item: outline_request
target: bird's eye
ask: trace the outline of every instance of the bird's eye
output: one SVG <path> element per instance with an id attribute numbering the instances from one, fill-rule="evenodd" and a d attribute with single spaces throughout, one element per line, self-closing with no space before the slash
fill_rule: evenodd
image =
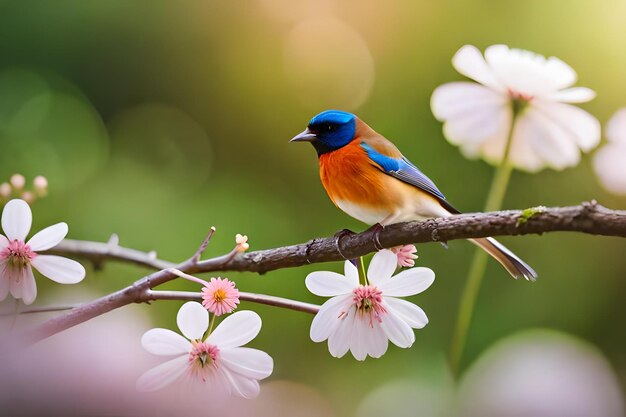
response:
<path id="1" fill-rule="evenodd" d="M 334 130 L 334 125 L 330 124 L 327 126 L 327 130 L 330 131 Z"/>

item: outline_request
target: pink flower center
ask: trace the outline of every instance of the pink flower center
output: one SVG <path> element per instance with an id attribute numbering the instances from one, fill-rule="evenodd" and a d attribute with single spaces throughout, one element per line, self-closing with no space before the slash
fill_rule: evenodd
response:
<path id="1" fill-rule="evenodd" d="M 516 101 L 529 102 L 533 100 L 534 96 L 524 93 L 521 92 L 508 89 L 508 94 L 511 99 Z"/>
<path id="2" fill-rule="evenodd" d="M 217 367 L 217 362 L 219 355 L 219 348 L 206 342 L 192 341 L 193 346 L 189 356 L 189 364 L 193 373 L 199 376 L 204 381 L 206 381 L 206 377 L 208 372 Z"/>
<path id="3" fill-rule="evenodd" d="M 383 299 L 382 296 L 382 291 L 376 287 L 371 285 L 367 285 L 365 286 L 361 285 L 353 290 L 353 300 L 355 307 L 356 305 L 357 312 L 362 318 L 367 316 L 370 323 L 370 327 L 373 327 L 374 319 L 380 323 L 384 314 L 386 314 L 386 310 L 382 304 Z"/>
<path id="4" fill-rule="evenodd" d="M 30 264 L 37 255 L 25 242 L 15 239 L 8 244 L 0 253 L 0 261 L 4 261 L 9 267 L 21 269 Z"/>

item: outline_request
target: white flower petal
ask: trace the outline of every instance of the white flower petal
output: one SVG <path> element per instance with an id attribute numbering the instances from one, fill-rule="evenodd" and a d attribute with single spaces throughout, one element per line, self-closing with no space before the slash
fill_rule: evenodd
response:
<path id="1" fill-rule="evenodd" d="M 11 281 L 10 277 L 6 271 L 6 262 L 0 262 L 0 301 L 4 300 L 7 296 L 9 294 L 9 290 Z"/>
<path id="2" fill-rule="evenodd" d="M 626 142 L 624 143 L 610 143 L 602 147 L 595 155 L 593 160 L 595 171 L 600 180 L 601 184 L 610 192 L 619 195 L 626 195 Z"/>
<path id="3" fill-rule="evenodd" d="M 497 80 L 492 69 L 488 66 L 479 50 L 475 46 L 469 45 L 465 45 L 459 49 L 452 60 L 453 65 L 458 72 L 484 85 L 496 90 L 504 90 L 502 83 Z"/>
<path id="4" fill-rule="evenodd" d="M 341 322 L 335 331 L 330 336 L 328 340 L 328 350 L 332 356 L 339 358 L 346 354 L 350 347 L 355 318 L 355 308 L 350 308 L 347 313 L 346 317 L 342 318 Z"/>
<path id="5" fill-rule="evenodd" d="M 22 278 L 21 287 L 22 285 L 21 292 L 22 300 L 25 305 L 29 305 L 33 303 L 36 298 L 37 293 L 37 289 L 35 280 L 32 269 L 29 265 L 24 268 L 24 274 Z"/>
<path id="6" fill-rule="evenodd" d="M 27 274 L 27 267 L 32 275 L 32 269 L 28 266 L 18 271 L 13 270 L 13 272 L 8 274 L 7 276 L 10 282 L 10 292 L 14 299 L 22 299 L 22 293 L 24 278 L 25 274 Z"/>
<path id="7" fill-rule="evenodd" d="M 444 135 L 449 142 L 456 145 L 471 146 L 476 146 L 495 137 L 505 142 L 512 116 L 511 106 L 508 97 L 481 85 L 470 83 L 449 83 L 441 86 L 436 89 L 431 99 L 431 105 L 434 115 L 440 120 L 445 121 L 444 128 Z"/>
<path id="8" fill-rule="evenodd" d="M 354 325 L 350 342 L 350 350 L 354 358 L 360 361 L 365 360 L 368 355 L 374 358 L 378 358 L 384 354 L 387 350 L 388 344 L 388 339 L 383 329 L 377 320 L 370 321 L 367 316 L 361 317 L 355 314 Z"/>
<path id="9" fill-rule="evenodd" d="M 273 360 L 266 352 L 259 350 L 250 348 L 238 347 L 239 348 L 225 349 L 221 350 L 219 354 L 219 361 L 232 372 L 239 374 L 247 378 L 257 379 L 264 379 L 271 375 L 273 368 Z"/>
<path id="10" fill-rule="evenodd" d="M 7 268 L 6 261 L 0 265 L 0 279 L 3 281 L 1 285 L 0 293 L 3 297 L 1 299 L 5 298 L 8 290 L 15 299 L 21 299 L 24 304 L 29 305 L 33 303 L 36 297 L 37 293 L 36 283 L 33 274 L 31 266 L 27 265 L 19 269 L 11 268 Z"/>
<path id="11" fill-rule="evenodd" d="M 30 230 L 32 222 L 32 213 L 30 207 L 24 200 L 18 199 L 13 199 L 6 204 L 2 213 L 1 224 L 6 236 L 10 240 L 16 240 L 24 241 Z"/>
<path id="12" fill-rule="evenodd" d="M 516 124 L 509 153 L 509 158 L 512 164 L 515 168 L 529 172 L 536 172 L 545 167 L 545 163 L 535 152 L 531 147 L 529 142 L 525 139 L 522 127 L 522 133 L 520 133 L 516 122 Z M 503 152 L 503 148 L 500 149 L 498 158 L 494 158 L 498 163 L 501 159 L 501 156 Z M 485 149 L 484 154 L 487 155 L 490 150 Z"/>
<path id="13" fill-rule="evenodd" d="M 177 358 L 170 360 L 151 369 L 141 375 L 136 384 L 137 390 L 145 392 L 159 390 L 174 382 L 183 375 L 188 368 L 188 358 L 186 354 Z"/>
<path id="14" fill-rule="evenodd" d="M 568 131 L 548 118 L 538 110 L 530 107 L 523 115 L 518 118 L 515 132 L 516 136 L 514 140 L 519 140 L 526 141 L 532 149 L 535 154 L 544 161 L 545 165 L 557 170 L 576 165 L 580 159 L 580 152 L 576 144 L 576 138 Z"/>
<path id="15" fill-rule="evenodd" d="M 514 167 L 521 170 L 535 172 L 546 166 L 544 161 L 537 156 L 523 136 L 520 137 L 518 123 L 515 123 L 511 146 L 509 154 L 509 159 Z M 495 137 L 485 142 L 478 147 L 473 147 L 467 144 L 461 148 L 462 152 L 470 159 L 479 155 L 490 164 L 499 165 L 502 159 L 505 149 L 506 141 L 508 137 L 508 125 L 507 130 L 503 132 L 501 136 L 496 138 Z"/>
<path id="16" fill-rule="evenodd" d="M 390 279 L 395 271 L 397 266 L 397 256 L 390 250 L 384 249 L 377 252 L 373 257 L 368 268 L 367 275 L 368 280 L 371 284 L 379 286 Z"/>
<path id="17" fill-rule="evenodd" d="M 445 122 L 443 130 L 444 135 L 449 142 L 455 145 L 468 146 L 476 146 L 486 142 L 492 139 L 496 139 L 505 142 L 512 117 L 512 111 L 510 105 L 506 104 L 500 105 L 488 105 L 475 107 L 472 111 L 460 117 L 452 118 Z"/>
<path id="18" fill-rule="evenodd" d="M 0 234 L 0 251 L 5 248 L 9 245 L 9 241 L 4 235 Z"/>
<path id="19" fill-rule="evenodd" d="M 591 100 L 596 97 L 595 91 L 585 87 L 574 87 L 555 92 L 550 96 L 546 99 L 567 103 L 582 103 L 587 102 Z"/>
<path id="20" fill-rule="evenodd" d="M 32 260 L 32 264 L 41 274 L 54 281 L 63 284 L 74 284 L 82 281 L 85 276 L 85 269 L 81 264 L 73 260 L 59 256 L 53 255 L 38 255 Z"/>
<path id="21" fill-rule="evenodd" d="M 401 272 L 392 278 L 379 285 L 379 289 L 382 291 L 384 296 L 391 296 L 400 297 L 414 295 L 422 292 L 428 288 L 434 281 L 435 275 L 431 269 L 423 267 L 414 267 Z"/>
<path id="22" fill-rule="evenodd" d="M 615 113 L 608 122 L 606 128 L 606 136 L 609 141 L 614 142 L 622 143 L 626 144 L 626 108 L 622 108 Z"/>
<path id="23" fill-rule="evenodd" d="M 27 243 L 33 251 L 41 251 L 49 249 L 55 246 L 64 239 L 68 232 L 68 224 L 61 222 L 46 228 L 35 234 Z"/>
<path id="24" fill-rule="evenodd" d="M 556 89 L 564 89 L 574 84 L 577 80 L 577 75 L 572 67 L 557 57 L 552 56 L 547 59 L 545 69 L 549 72 L 551 80 Z"/>
<path id="25" fill-rule="evenodd" d="M 209 313 L 200 303 L 191 301 L 182 305 L 177 314 L 177 324 L 183 335 L 190 340 L 195 340 L 202 339 L 204 334 L 208 328 L 209 324 Z"/>
<path id="26" fill-rule="evenodd" d="M 415 336 L 412 329 L 406 322 L 393 314 L 388 313 L 382 317 L 381 325 L 390 341 L 400 348 L 407 348 L 411 346 L 415 340 Z"/>
<path id="27" fill-rule="evenodd" d="M 352 275 L 346 276 L 330 271 L 316 271 L 307 275 L 305 282 L 307 289 L 314 294 L 320 296 L 334 296 L 349 293 L 358 285 L 358 278 L 355 284 Z M 348 267 L 346 264 L 346 270 Z"/>
<path id="28" fill-rule="evenodd" d="M 561 129 L 568 132 L 568 134 L 583 152 L 587 152 L 594 148 L 599 144 L 601 135 L 601 127 L 599 121 L 589 113 L 577 107 L 570 105 L 561 103 L 538 100 L 534 103 L 534 107 L 549 119 Z"/>
<path id="29" fill-rule="evenodd" d="M 320 308 L 319 312 L 314 316 L 310 330 L 310 338 L 315 342 L 321 342 L 329 338 L 329 337 L 337 328 L 341 322 L 340 316 L 342 312 L 346 312 L 351 305 L 352 293 L 331 298 L 324 303 Z"/>
<path id="30" fill-rule="evenodd" d="M 236 312 L 225 318 L 207 339 L 207 342 L 215 345 L 221 349 L 225 349 L 242 346 L 249 342 L 257 336 L 262 326 L 262 322 L 260 317 L 256 312 L 245 310 Z"/>
<path id="31" fill-rule="evenodd" d="M 428 319 L 424 311 L 416 305 L 408 301 L 392 297 L 386 297 L 385 301 L 390 314 L 393 314 L 405 321 L 409 326 L 416 329 L 420 329 L 424 327 L 428 324 Z"/>
<path id="32" fill-rule="evenodd" d="M 357 268 L 352 262 L 347 260 L 344 264 L 344 271 L 345 279 L 351 283 L 351 288 L 353 288 L 359 285 L 359 273 Z"/>
<path id="33" fill-rule="evenodd" d="M 352 334 L 350 344 L 350 351 L 355 359 L 361 361 L 365 360 L 368 354 L 369 348 L 368 341 L 369 337 L 368 333 L 374 329 L 369 327 L 369 322 L 366 317 L 356 315 L 354 322 L 354 326 L 352 330 Z"/>
<path id="34" fill-rule="evenodd" d="M 257 380 L 248 378 L 233 372 L 232 372 L 225 368 L 221 368 L 219 372 L 228 385 L 229 392 L 233 395 L 249 399 L 257 397 L 260 391 L 260 387 Z"/>
<path id="35" fill-rule="evenodd" d="M 492 45 L 485 50 L 485 59 L 494 72 L 497 79 L 511 91 L 525 95 L 532 96 L 549 97 L 558 90 L 568 87 L 574 83 L 577 77 L 575 71 L 568 65 L 559 59 L 554 57 L 546 58 L 541 55 L 529 51 L 518 49 L 510 49 L 505 45 Z"/>
<path id="36" fill-rule="evenodd" d="M 149 352 L 153 354 L 166 356 L 183 354 L 191 352 L 192 347 L 191 343 L 181 335 L 169 329 L 156 328 L 147 331 L 142 337 L 141 342 L 143 347 Z"/>
<path id="37" fill-rule="evenodd" d="M 468 116 L 478 107 L 497 107 L 506 105 L 510 100 L 507 95 L 495 91 L 482 85 L 470 82 L 451 82 L 442 85 L 436 88 L 431 98 L 431 108 L 433 113 L 438 120 L 443 121 L 453 118 Z"/>
<path id="38" fill-rule="evenodd" d="M 367 350 L 369 355 L 374 358 L 378 358 L 382 356 L 387 351 L 388 345 L 388 339 L 386 335 L 384 330 L 381 325 L 378 321 L 374 321 L 370 330 L 367 334 L 366 345 L 367 343 Z"/>

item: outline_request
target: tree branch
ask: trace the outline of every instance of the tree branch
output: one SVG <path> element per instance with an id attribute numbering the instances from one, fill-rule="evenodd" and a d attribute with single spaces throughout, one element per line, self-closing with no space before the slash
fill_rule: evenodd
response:
<path id="1" fill-rule="evenodd" d="M 447 218 L 434 218 L 419 222 L 400 223 L 387 226 L 380 234 L 379 239 L 383 246 L 390 247 L 408 243 L 445 242 L 453 240 L 492 236 L 538 234 L 559 231 L 568 231 L 607 236 L 626 237 L 626 211 L 610 210 L 592 201 L 577 206 L 504 211 L 455 215 Z M 192 273 L 220 271 L 246 271 L 264 273 L 273 270 L 315 263 L 344 260 L 338 250 L 335 237 L 317 238 L 305 243 L 277 248 L 250 252 L 236 256 L 230 254 L 198 262 Z M 148 259 L 147 254 L 120 247 L 113 251 L 102 243 L 65 240 L 51 252 L 65 255 L 80 256 L 101 261 L 107 259 L 127 261 L 158 269 L 174 266 L 166 261 Z M 341 240 L 341 251 L 347 258 L 356 258 L 375 251 L 373 233 L 368 231 L 346 237 Z"/>
<path id="2" fill-rule="evenodd" d="M 25 338 L 27 342 L 34 342 L 124 305 L 149 300 L 151 289 L 177 277 L 166 269 L 173 267 L 188 274 L 217 271 L 248 271 L 262 273 L 273 270 L 315 263 L 343 260 L 342 254 L 349 258 L 355 258 L 376 251 L 373 230 L 348 236 L 341 240 L 341 248 L 337 248 L 337 238 L 320 238 L 301 244 L 241 254 L 234 250 L 228 254 L 200 262 L 197 255 L 203 251 L 209 240 L 205 240 L 194 256 L 178 265 L 156 259 L 156 256 L 125 248 L 116 245 L 66 240 L 49 252 L 72 256 L 82 256 L 97 262 L 109 259 L 131 262 L 160 270 L 144 277 L 130 286 L 71 310 L 63 315 L 48 320 L 27 334 Z M 626 237 L 626 211 L 609 210 L 592 201 L 577 206 L 520 210 L 456 215 L 446 218 L 429 219 L 422 222 L 401 223 L 387 226 L 379 235 L 379 241 L 385 248 L 404 244 L 430 242 L 446 242 L 452 240 L 492 236 L 536 234 L 558 231 L 572 231 L 598 235 Z"/>
<path id="3" fill-rule="evenodd" d="M 541 208 L 455 215 L 447 218 L 434 218 L 419 222 L 400 223 L 387 226 L 380 232 L 379 239 L 384 248 L 410 243 L 443 242 L 459 239 L 477 238 L 490 236 L 538 234 L 559 231 L 569 231 L 608 236 L 626 237 L 626 211 L 609 210 L 592 201 L 578 206 L 555 208 Z M 273 249 L 251 252 L 225 263 L 216 258 L 198 263 L 198 271 L 203 272 L 233 270 L 263 273 L 268 271 L 314 263 L 343 260 L 342 255 L 351 259 L 376 251 L 372 230 L 342 238 L 340 254 L 338 250 L 335 238 L 314 239 L 306 243 Z"/>

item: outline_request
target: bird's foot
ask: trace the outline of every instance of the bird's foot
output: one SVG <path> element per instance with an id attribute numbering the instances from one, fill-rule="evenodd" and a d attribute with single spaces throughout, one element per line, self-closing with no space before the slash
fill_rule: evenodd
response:
<path id="1" fill-rule="evenodd" d="M 380 242 L 380 233 L 384 230 L 384 226 L 380 223 L 376 223 L 376 224 L 369 228 L 366 232 L 370 233 L 373 235 L 372 237 L 376 250 L 380 251 L 381 250 L 385 248 L 383 246 Z"/>
<path id="2" fill-rule="evenodd" d="M 343 229 L 335 234 L 334 236 L 335 240 L 335 244 L 337 251 L 344 260 L 350 260 L 349 258 L 344 255 L 341 249 L 341 243 L 342 239 L 348 236 L 351 236 L 356 234 L 356 233 L 348 229 Z"/>

